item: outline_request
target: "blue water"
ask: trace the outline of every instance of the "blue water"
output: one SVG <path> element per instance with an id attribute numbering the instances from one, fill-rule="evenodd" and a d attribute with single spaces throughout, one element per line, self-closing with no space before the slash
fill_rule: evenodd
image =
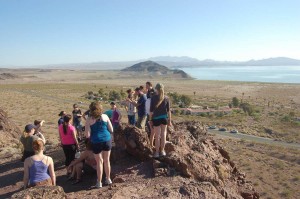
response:
<path id="1" fill-rule="evenodd" d="M 261 82 L 284 83 L 300 83 L 300 66 L 221 66 L 219 67 L 210 67 L 188 68 L 184 68 L 180 69 L 187 73 L 194 78 L 201 80 L 224 80 L 233 81 L 256 82 Z"/>

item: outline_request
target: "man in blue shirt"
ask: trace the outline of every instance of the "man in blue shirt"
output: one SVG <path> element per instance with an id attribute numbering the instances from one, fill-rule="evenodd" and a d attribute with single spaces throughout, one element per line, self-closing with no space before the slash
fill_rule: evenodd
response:
<path id="1" fill-rule="evenodd" d="M 147 98 L 146 94 L 143 93 L 142 89 L 138 87 L 138 88 L 135 89 L 135 94 L 139 97 L 137 102 L 134 101 L 130 99 L 127 99 L 130 103 L 137 107 L 138 111 L 138 119 L 136 123 L 136 126 L 139 128 L 143 129 L 145 132 L 146 118 L 146 109 L 145 105 Z"/>

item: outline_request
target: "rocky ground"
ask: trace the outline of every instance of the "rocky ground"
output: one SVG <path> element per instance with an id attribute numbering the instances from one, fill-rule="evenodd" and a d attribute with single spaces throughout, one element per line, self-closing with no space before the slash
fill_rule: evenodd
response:
<path id="1" fill-rule="evenodd" d="M 0 158 L 2 163 L 0 170 L 0 198 L 71 198 L 248 198 L 259 198 L 259 194 L 254 189 L 251 182 L 247 181 L 244 173 L 239 172 L 226 151 L 214 141 L 212 137 L 208 136 L 203 125 L 197 122 L 179 122 L 174 124 L 174 130 L 168 132 L 168 142 L 166 148 L 167 156 L 157 159 L 152 158 L 153 149 L 149 145 L 149 140 L 146 133 L 134 127 L 123 126 L 115 132 L 115 145 L 112 151 L 111 159 L 113 184 L 99 189 L 93 189 L 96 180 L 96 176 L 84 175 L 82 184 L 72 185 L 70 181 L 67 181 L 66 172 L 63 166 L 64 157 L 61 148 L 55 146 L 51 146 L 46 153 L 55 159 L 55 167 L 57 178 L 57 185 L 61 187 L 41 188 L 28 189 L 22 192 L 22 184 L 23 171 L 22 164 L 17 156 L 8 156 Z M 2 121 L 2 126 L 1 134 L 5 133 L 15 132 L 14 128 L 8 129 Z M 15 139 L 12 134 L 9 139 Z"/>

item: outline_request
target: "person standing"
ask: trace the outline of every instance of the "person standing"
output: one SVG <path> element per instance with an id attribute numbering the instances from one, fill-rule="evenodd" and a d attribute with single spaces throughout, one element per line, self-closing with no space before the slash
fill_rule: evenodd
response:
<path id="1" fill-rule="evenodd" d="M 138 111 L 138 119 L 136 125 L 139 128 L 143 129 L 145 132 L 146 118 L 146 109 L 145 104 L 147 99 L 146 94 L 145 95 L 141 89 L 142 88 L 137 87 L 135 90 L 135 94 L 139 97 L 137 102 L 134 101 L 130 99 L 127 99 L 130 103 L 137 107 Z"/>
<path id="2" fill-rule="evenodd" d="M 135 117 L 136 111 L 136 107 L 131 103 L 128 101 L 130 100 L 134 102 L 135 102 L 134 98 L 132 93 L 130 92 L 128 95 L 127 103 L 125 107 L 126 111 L 127 111 L 128 119 L 128 124 L 131 125 L 135 125 L 136 122 Z"/>
<path id="3" fill-rule="evenodd" d="M 59 126 L 59 132 L 61 143 L 65 156 L 65 165 L 67 168 L 70 164 L 75 158 L 75 154 L 79 147 L 78 141 L 76 135 L 76 128 L 71 124 L 72 118 L 72 116 L 70 115 L 65 115 L 64 119 L 64 123 Z M 67 174 L 69 173 L 67 169 Z"/>
<path id="4" fill-rule="evenodd" d="M 106 176 L 106 184 L 112 184 L 110 176 L 111 169 L 110 162 L 110 157 L 112 145 L 112 139 L 113 127 L 110 120 L 106 114 L 103 114 L 103 110 L 102 105 L 98 102 L 92 102 L 90 106 L 90 117 L 86 120 L 85 133 L 87 138 L 89 138 L 92 144 L 92 150 L 94 154 L 97 164 L 97 181 L 95 187 L 98 188 L 102 187 L 102 182 L 103 166 L 104 164 L 104 169 Z"/>
<path id="5" fill-rule="evenodd" d="M 154 93 L 154 90 L 152 86 L 152 83 L 148 81 L 149 82 L 146 82 L 147 97 L 147 99 L 151 98 L 151 93 Z"/>
<path id="6" fill-rule="evenodd" d="M 37 140 L 38 138 L 38 137 L 34 135 L 36 126 L 32 124 L 27 124 L 29 125 L 26 125 L 22 135 L 20 139 L 21 143 L 22 143 L 24 148 L 23 155 L 21 159 L 21 160 L 23 163 L 25 159 L 35 154 L 34 149 L 33 151 L 32 145 L 33 141 Z"/>
<path id="7" fill-rule="evenodd" d="M 64 123 L 64 119 L 63 119 L 66 114 L 66 112 L 65 111 L 61 111 L 58 115 L 59 117 L 60 115 L 60 117 L 58 121 L 58 126 L 59 126 Z"/>
<path id="8" fill-rule="evenodd" d="M 56 176 L 54 170 L 54 166 L 53 159 L 50 157 L 43 154 L 44 147 L 44 143 L 40 138 L 34 141 L 33 142 L 32 147 L 35 153 L 36 154 L 32 156 L 27 158 L 26 159 L 24 163 L 24 176 L 23 180 L 24 184 L 24 190 L 28 187 L 41 186 L 51 186 L 51 185 L 55 186 L 56 184 Z"/>
<path id="9" fill-rule="evenodd" d="M 119 126 L 121 121 L 122 115 L 118 108 L 117 107 L 115 103 L 116 102 L 112 102 L 110 103 L 111 107 L 112 111 L 113 109 L 112 118 L 112 123 L 113 127 L 115 130 L 118 129 Z"/>
<path id="10" fill-rule="evenodd" d="M 166 138 L 167 130 L 167 125 L 171 125 L 171 119 L 170 102 L 168 97 L 164 95 L 164 88 L 163 84 L 158 83 L 155 87 L 156 92 L 157 94 L 152 97 L 151 100 L 150 111 L 150 115 L 149 119 L 150 123 L 153 127 L 155 136 L 155 152 L 153 157 L 156 158 L 160 156 L 165 156 L 166 154 L 164 149 L 165 149 Z"/>
<path id="11" fill-rule="evenodd" d="M 75 126 L 77 133 L 77 135 L 80 141 L 82 138 L 82 113 L 77 104 L 74 104 L 73 107 L 74 110 L 72 111 L 73 117 L 73 125 Z"/>

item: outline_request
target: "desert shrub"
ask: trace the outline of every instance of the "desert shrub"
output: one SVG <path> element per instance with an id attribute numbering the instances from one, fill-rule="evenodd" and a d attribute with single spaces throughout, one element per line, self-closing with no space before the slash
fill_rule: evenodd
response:
<path id="1" fill-rule="evenodd" d="M 243 103 L 239 105 L 241 106 L 240 107 L 244 110 L 243 111 L 249 115 L 252 115 L 253 111 L 253 107 L 248 103 Z"/>
<path id="2" fill-rule="evenodd" d="M 121 97 L 120 93 L 115 91 L 116 90 L 111 90 L 113 91 L 110 91 L 108 96 L 109 100 L 120 100 L 121 98 Z"/>
<path id="3" fill-rule="evenodd" d="M 217 112 L 214 114 L 218 117 L 223 117 L 224 115 L 224 113 L 222 112 Z"/>
<path id="4" fill-rule="evenodd" d="M 281 119 L 282 122 L 290 122 L 291 120 L 291 116 L 289 115 L 284 115 Z"/>
<path id="5" fill-rule="evenodd" d="M 101 96 L 104 96 L 105 95 L 104 90 L 105 89 L 101 88 L 98 90 L 98 94 Z"/>
<path id="6" fill-rule="evenodd" d="M 181 95 L 180 100 L 183 107 L 189 107 L 190 106 L 192 102 L 192 98 L 188 97 L 190 96 L 185 95 Z"/>
<path id="7" fill-rule="evenodd" d="M 233 97 L 232 99 L 232 103 L 233 107 L 238 107 L 240 103 L 238 98 L 237 97 Z"/>

